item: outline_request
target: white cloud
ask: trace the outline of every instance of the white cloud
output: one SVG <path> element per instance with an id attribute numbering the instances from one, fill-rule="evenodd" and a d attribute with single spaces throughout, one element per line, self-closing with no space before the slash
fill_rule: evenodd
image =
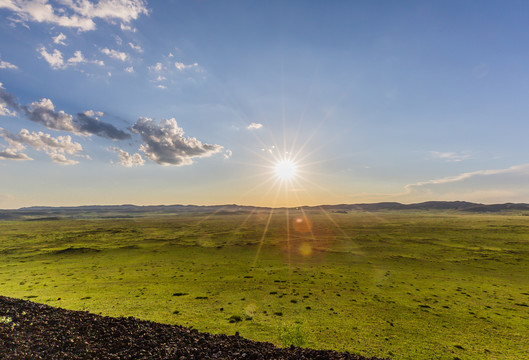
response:
<path id="1" fill-rule="evenodd" d="M 136 32 L 136 29 L 129 25 L 126 25 L 122 23 L 120 25 L 121 30 L 124 31 Z"/>
<path id="2" fill-rule="evenodd" d="M 0 60 L 0 69 L 10 69 L 15 70 L 19 68 L 15 65 L 6 61 L 4 61 Z"/>
<path id="3" fill-rule="evenodd" d="M 133 73 L 134 72 L 134 68 L 131 66 L 126 68 L 125 67 L 125 71 L 129 73 Z"/>
<path id="4" fill-rule="evenodd" d="M 119 159 L 120 159 L 118 163 L 123 166 L 127 167 L 131 167 L 142 166 L 145 164 L 145 161 L 139 153 L 135 153 L 131 155 L 127 152 L 123 150 L 116 147 L 114 147 L 110 149 L 118 153 Z"/>
<path id="5" fill-rule="evenodd" d="M 157 62 L 155 65 L 151 66 L 148 67 L 149 70 L 155 72 L 161 72 L 163 70 L 163 66 L 161 62 Z"/>
<path id="6" fill-rule="evenodd" d="M 489 177 L 494 175 L 513 174 L 525 174 L 529 175 L 529 164 L 519 165 L 510 167 L 505 169 L 481 170 L 471 172 L 467 172 L 454 176 L 445 177 L 443 178 L 430 180 L 413 184 L 409 184 L 404 188 L 409 192 L 431 185 L 439 185 L 455 183 L 461 182 L 467 180 L 474 178 L 478 178 Z"/>
<path id="7" fill-rule="evenodd" d="M 75 12 L 87 18 L 101 18 L 107 20 L 118 19 L 127 23 L 138 18 L 142 14 L 148 15 L 148 11 L 146 7 L 146 1 L 142 0 L 101 0 L 96 3 L 93 3 L 87 0 L 62 0 L 63 3 L 69 7 Z"/>
<path id="8" fill-rule="evenodd" d="M 0 8 L 6 8 L 14 11 L 18 17 L 18 21 L 25 23 L 29 22 L 48 23 L 65 27 L 72 27 L 77 28 L 82 31 L 94 30 L 96 27 L 92 19 L 80 16 L 78 14 L 64 15 L 64 12 L 56 12 L 54 8 L 49 4 L 47 0 L 31 0 L 27 1 L 19 0 L 2 0 L 0 3 Z"/>
<path id="9" fill-rule="evenodd" d="M 263 125 L 259 123 L 252 123 L 246 127 L 248 128 L 246 129 L 250 130 L 259 129 L 263 127 Z"/>
<path id="10" fill-rule="evenodd" d="M 136 51 L 140 53 L 143 53 L 144 50 L 143 49 L 140 45 L 136 45 L 130 42 L 128 43 L 131 48 Z"/>
<path id="11" fill-rule="evenodd" d="M 150 160 L 162 165 L 173 165 L 178 166 L 189 165 L 193 163 L 193 158 L 208 157 L 221 151 L 223 147 L 219 145 L 209 144 L 203 143 L 195 138 L 185 137 L 183 129 L 179 126 L 174 118 L 160 121 L 158 125 L 154 120 L 147 118 L 141 118 L 133 125 L 132 130 L 140 135 L 144 143 L 139 147 Z"/>
<path id="12" fill-rule="evenodd" d="M 54 162 L 69 165 L 77 164 L 78 161 L 66 158 L 65 154 L 70 155 L 79 156 L 83 149 L 81 144 L 72 141 L 70 136 L 59 136 L 55 138 L 48 134 L 41 132 L 30 132 L 26 129 L 22 129 L 18 134 L 13 134 L 4 129 L 0 129 L 0 136 L 4 138 L 10 145 L 9 151 L 14 155 L 18 155 L 22 158 L 28 156 L 20 152 L 28 146 L 36 150 L 45 152 Z"/>
<path id="13" fill-rule="evenodd" d="M 75 51 L 73 56 L 71 57 L 65 62 L 63 58 L 63 54 L 58 50 L 54 49 L 52 53 L 48 52 L 45 47 L 42 47 L 37 49 L 37 50 L 53 69 L 55 70 L 68 68 L 69 66 L 73 66 L 86 63 L 92 63 L 100 66 L 104 66 L 104 62 L 100 60 L 88 60 L 85 58 L 80 50 Z"/>
<path id="14" fill-rule="evenodd" d="M 439 200 L 461 200 L 488 203 L 496 203 L 529 201 L 529 187 L 526 186 L 529 181 L 529 164 L 523 164 L 501 169 L 481 170 L 462 173 L 454 176 L 450 176 L 409 184 L 405 186 L 405 192 L 391 195 L 396 200 L 418 202 L 418 201 Z"/>
<path id="15" fill-rule="evenodd" d="M 0 151 L 0 159 L 7 160 L 34 160 L 31 158 L 27 155 L 23 153 L 10 148 L 3 149 L 5 150 Z"/>
<path id="16" fill-rule="evenodd" d="M 172 58 L 173 57 L 175 56 L 170 52 L 168 55 L 168 57 Z"/>
<path id="17" fill-rule="evenodd" d="M 187 65 L 181 62 L 175 62 L 174 65 L 177 70 L 182 71 L 193 68 L 198 68 L 198 63 L 195 63 Z"/>
<path id="18" fill-rule="evenodd" d="M 158 84 L 157 87 L 161 89 L 167 89 L 167 86 L 166 86 L 162 84 Z"/>
<path id="19" fill-rule="evenodd" d="M 461 161 L 469 159 L 471 157 L 470 155 L 465 153 L 445 152 L 431 151 L 430 153 L 433 157 L 437 158 L 442 159 L 448 162 L 461 162 Z"/>
<path id="20" fill-rule="evenodd" d="M 88 110 L 83 112 L 84 115 L 92 117 L 100 117 L 104 116 L 104 113 L 100 111 Z"/>
<path id="21" fill-rule="evenodd" d="M 68 59 L 67 62 L 69 64 L 75 65 L 76 64 L 83 63 L 87 62 L 87 61 L 82 54 L 83 53 L 79 50 L 74 53 L 74 56 Z"/>
<path id="22" fill-rule="evenodd" d="M 148 15 L 148 11 L 144 0 L 101 0 L 96 3 L 86 0 L 62 0 L 52 6 L 47 0 L 0 0 L 0 8 L 6 8 L 14 12 L 18 18 L 13 20 L 24 24 L 28 22 L 48 23 L 54 25 L 77 28 L 81 31 L 87 31 L 97 29 L 94 20 L 98 18 L 110 22 L 116 19 L 126 23 L 136 20 L 142 14 Z"/>
<path id="23" fill-rule="evenodd" d="M 104 49 L 101 49 L 101 52 L 112 58 L 117 59 L 121 61 L 125 61 L 128 59 L 128 55 L 126 53 L 111 49 L 106 48 L 102 48 Z"/>
<path id="24" fill-rule="evenodd" d="M 184 80 L 192 82 L 196 82 L 200 74 L 205 74 L 205 71 L 200 67 L 198 63 L 189 64 L 189 65 L 179 62 L 175 62 L 171 61 L 164 57 L 161 61 L 154 64 L 150 66 L 148 66 L 148 70 L 151 72 L 153 76 L 151 80 L 153 82 L 160 82 L 165 81 L 168 79 L 173 79 L 177 78 L 181 81 Z M 202 80 L 206 77 L 201 76 Z"/>
<path id="25" fill-rule="evenodd" d="M 227 149 L 223 155 L 224 159 L 228 159 L 232 157 L 231 156 L 233 155 L 233 152 L 231 150 Z"/>
<path id="26" fill-rule="evenodd" d="M 52 68 L 53 69 L 58 70 L 56 69 L 61 69 L 65 67 L 64 62 L 62 55 L 62 54 L 59 50 L 55 49 L 52 53 L 48 53 L 45 47 L 42 47 L 37 49 L 37 50 L 41 55 L 49 64 Z"/>
<path id="27" fill-rule="evenodd" d="M 88 60 L 85 58 L 80 50 L 79 50 L 74 53 L 74 56 L 68 59 L 66 64 L 64 65 L 75 65 L 85 63 L 92 63 L 100 66 L 104 66 L 104 62 L 100 60 Z"/>
<path id="28" fill-rule="evenodd" d="M 0 103 L 0 116 L 16 116 L 16 112 L 11 110 L 7 108 L 5 104 Z"/>
<path id="29" fill-rule="evenodd" d="M 67 44 L 63 41 L 67 38 L 62 32 L 57 35 L 58 36 L 52 37 L 54 43 L 57 44 L 61 45 L 65 45 Z"/>

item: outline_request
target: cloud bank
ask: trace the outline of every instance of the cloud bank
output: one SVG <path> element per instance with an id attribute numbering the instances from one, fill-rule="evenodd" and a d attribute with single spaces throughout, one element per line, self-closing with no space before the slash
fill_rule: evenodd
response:
<path id="1" fill-rule="evenodd" d="M 174 118 L 163 120 L 158 124 L 152 119 L 148 118 L 141 118 L 132 126 L 132 131 L 140 135 L 144 143 L 139 149 L 144 152 L 147 158 L 161 165 L 173 165 L 178 166 L 189 165 L 193 163 L 193 158 L 208 157 L 223 150 L 223 146 L 203 143 L 195 138 L 185 137 L 183 129 L 179 126 Z"/>
<path id="2" fill-rule="evenodd" d="M 94 116 L 94 111 L 85 111 L 87 112 L 77 114 L 76 125 L 78 129 L 81 133 L 85 133 L 92 134 L 102 137 L 115 140 L 122 140 L 131 138 L 130 134 L 118 129 L 111 124 L 103 122 Z"/>
<path id="3" fill-rule="evenodd" d="M 0 8 L 5 8 L 14 12 L 18 22 L 25 24 L 29 22 L 45 23 L 65 27 L 75 28 L 81 31 L 88 31 L 97 29 L 94 20 L 101 19 L 107 22 L 111 23 L 116 20 L 127 23 L 137 19 L 141 14 L 148 15 L 148 11 L 145 0 L 101 0 L 94 2 L 87 0 L 62 0 L 52 4 L 47 0 L 0 0 Z"/>

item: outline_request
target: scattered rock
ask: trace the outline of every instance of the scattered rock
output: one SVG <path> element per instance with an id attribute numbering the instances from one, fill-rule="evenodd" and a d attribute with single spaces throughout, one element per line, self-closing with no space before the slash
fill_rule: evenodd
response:
<path id="1" fill-rule="evenodd" d="M 238 359 L 242 358 L 252 360 L 262 359 L 295 360 L 367 360 L 368 358 L 352 354 L 333 351 L 308 349 L 296 347 L 278 348 L 271 343 L 251 341 L 238 336 L 216 335 L 201 333 L 196 330 L 176 325 L 168 325 L 139 320 L 131 317 L 116 318 L 97 315 L 82 311 L 71 311 L 35 303 L 28 301 L 0 296 L 0 316 L 9 317 L 12 321 L 8 324 L 0 324 L 0 358 L 12 360 L 19 359 Z M 375 357 L 369 360 L 382 360 Z"/>

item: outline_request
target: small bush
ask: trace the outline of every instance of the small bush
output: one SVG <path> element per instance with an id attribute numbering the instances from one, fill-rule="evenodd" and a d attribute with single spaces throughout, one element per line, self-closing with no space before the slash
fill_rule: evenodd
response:
<path id="1" fill-rule="evenodd" d="M 301 329 L 301 325 L 284 324 L 278 328 L 278 338 L 280 342 L 283 347 L 288 347 L 292 346 L 301 347 L 307 343 L 307 336 L 305 332 Z"/>
<path id="2" fill-rule="evenodd" d="M 242 321 L 242 318 L 240 316 L 236 315 L 233 315 L 228 319 L 230 323 L 237 323 Z"/>
<path id="3" fill-rule="evenodd" d="M 12 322 L 12 318 L 11 318 L 7 316 L 0 316 L 0 324 L 10 324 Z"/>

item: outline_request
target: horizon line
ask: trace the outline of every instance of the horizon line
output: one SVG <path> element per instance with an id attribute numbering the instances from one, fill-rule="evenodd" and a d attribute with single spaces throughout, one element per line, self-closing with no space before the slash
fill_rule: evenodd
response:
<path id="1" fill-rule="evenodd" d="M 461 200 L 430 200 L 426 201 L 406 203 L 393 201 L 369 202 L 355 203 L 341 203 L 329 204 L 307 205 L 279 206 L 280 207 L 269 206 L 247 205 L 232 203 L 199 205 L 197 204 L 158 204 L 140 205 L 128 203 L 120 204 L 108 204 L 104 205 L 100 204 L 72 205 L 37 205 L 25 206 L 18 208 L 2 208 L 0 211 L 12 211 L 36 208 L 47 208 L 51 209 L 64 208 L 71 208 L 69 209 L 88 207 L 123 207 L 127 206 L 138 207 L 169 207 L 173 206 L 192 207 L 245 207 L 269 209 L 284 209 L 307 208 L 313 208 L 333 206 L 351 206 L 389 204 L 395 204 L 407 206 L 424 204 L 429 203 L 463 203 L 475 205 L 481 205 L 485 206 L 514 204 L 515 205 L 529 205 L 529 203 L 521 202 L 517 203 L 513 202 L 495 203 L 480 203 Z"/>

